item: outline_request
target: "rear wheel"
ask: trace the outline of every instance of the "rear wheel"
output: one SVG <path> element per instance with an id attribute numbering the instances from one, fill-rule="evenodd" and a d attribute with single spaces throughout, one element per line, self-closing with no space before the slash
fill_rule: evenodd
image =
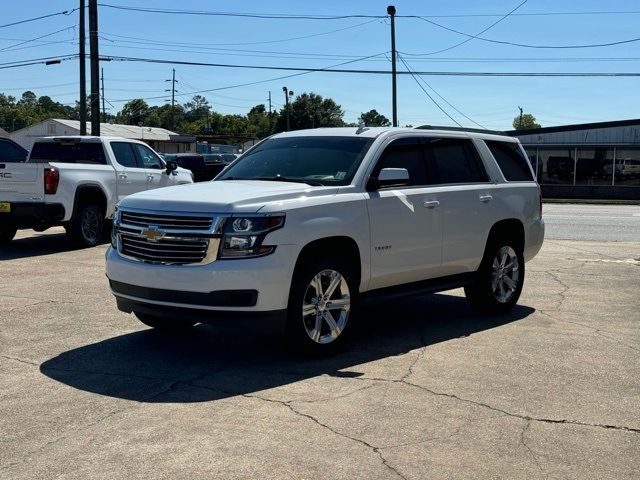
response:
<path id="1" fill-rule="evenodd" d="M 0 226 L 0 245 L 7 245 L 12 241 L 15 236 L 17 232 L 17 228 L 10 226 Z"/>
<path id="2" fill-rule="evenodd" d="M 477 273 L 477 279 L 475 283 L 465 287 L 465 292 L 468 302 L 474 310 L 483 313 L 495 314 L 504 313 L 512 309 L 517 302 L 522 290 L 525 274 L 525 265 L 521 247 L 518 242 L 508 239 L 503 239 L 492 242 L 488 248 L 480 268 Z"/>
<path id="3" fill-rule="evenodd" d="M 299 267 L 294 275 L 291 288 L 287 318 L 287 338 L 291 346 L 301 353 L 312 356 L 327 355 L 333 353 L 345 343 L 353 321 L 354 312 L 358 304 L 358 288 L 355 271 L 351 263 L 343 259 L 327 256 L 308 260 Z"/>
<path id="4" fill-rule="evenodd" d="M 135 315 L 142 323 L 159 331 L 174 332 L 178 332 L 186 330 L 194 326 L 196 322 L 169 319 L 164 317 L 134 312 Z"/>
<path id="5" fill-rule="evenodd" d="M 67 233 L 71 240 L 77 245 L 81 247 L 91 247 L 96 245 L 102 240 L 104 232 L 104 217 L 102 211 L 98 205 L 94 204 L 81 204 L 78 208 L 74 218 L 67 228 Z"/>

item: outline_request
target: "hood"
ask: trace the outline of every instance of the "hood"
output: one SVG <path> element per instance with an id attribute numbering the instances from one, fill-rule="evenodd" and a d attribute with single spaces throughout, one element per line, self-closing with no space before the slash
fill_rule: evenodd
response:
<path id="1" fill-rule="evenodd" d="M 150 190 L 134 194 L 125 198 L 119 205 L 123 208 L 127 207 L 154 210 L 161 210 L 173 212 L 193 212 L 226 213 L 231 212 L 254 213 L 261 209 L 265 204 L 273 202 L 283 202 L 297 198 L 337 194 L 338 187 L 324 187 L 312 186 L 302 183 L 296 183 L 269 181 L 225 180 L 175 186 Z"/>

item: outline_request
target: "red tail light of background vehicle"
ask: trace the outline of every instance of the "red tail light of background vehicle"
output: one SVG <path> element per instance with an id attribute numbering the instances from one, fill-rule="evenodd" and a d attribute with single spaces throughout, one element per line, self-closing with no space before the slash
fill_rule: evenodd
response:
<path id="1" fill-rule="evenodd" d="M 49 194 L 52 195 L 56 193 L 58 188 L 59 180 L 59 172 L 54 168 L 47 168 L 44 172 L 44 186 L 45 194 Z"/>

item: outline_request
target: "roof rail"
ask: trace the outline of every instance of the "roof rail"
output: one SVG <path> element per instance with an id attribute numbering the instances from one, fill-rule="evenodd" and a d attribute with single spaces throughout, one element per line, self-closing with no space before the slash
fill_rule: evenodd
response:
<path id="1" fill-rule="evenodd" d="M 460 127 L 446 126 L 442 126 L 423 125 L 414 128 L 416 129 L 431 130 L 441 130 L 454 131 L 469 132 L 490 134 L 501 135 L 505 135 L 505 131 L 498 131 L 486 129 L 472 128 Z"/>

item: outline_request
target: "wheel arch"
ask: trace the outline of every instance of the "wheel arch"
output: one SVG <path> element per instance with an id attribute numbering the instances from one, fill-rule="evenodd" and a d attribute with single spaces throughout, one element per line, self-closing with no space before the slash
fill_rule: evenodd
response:
<path id="1" fill-rule="evenodd" d="M 304 246 L 299 253 L 294 268 L 294 274 L 307 259 L 316 257 L 325 254 L 330 254 L 336 256 L 337 251 L 340 258 L 347 259 L 353 263 L 357 277 L 356 279 L 356 285 L 360 285 L 362 277 L 362 258 L 360 249 L 355 239 L 349 236 L 330 236 L 311 241 Z"/>
<path id="2" fill-rule="evenodd" d="M 97 184 L 84 184 L 77 187 L 74 197 L 73 210 L 71 221 L 75 220 L 79 206 L 83 203 L 88 202 L 97 204 L 101 210 L 104 218 L 106 218 L 108 205 L 107 196 L 102 188 Z"/>
<path id="3" fill-rule="evenodd" d="M 521 220 L 514 218 L 510 218 L 501 220 L 495 223 L 491 228 L 488 235 L 485 247 L 484 258 L 486 258 L 488 248 L 495 241 L 500 238 L 508 238 L 512 239 L 516 242 L 516 246 L 523 252 L 525 247 L 525 231 L 524 226 Z"/>

